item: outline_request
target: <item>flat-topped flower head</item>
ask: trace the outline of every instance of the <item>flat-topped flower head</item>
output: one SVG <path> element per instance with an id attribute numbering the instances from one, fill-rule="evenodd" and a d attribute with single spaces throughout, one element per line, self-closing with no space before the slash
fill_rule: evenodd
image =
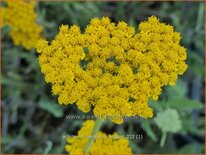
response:
<path id="1" fill-rule="evenodd" d="M 123 137 L 116 133 L 115 133 L 111 135 L 107 135 L 104 133 L 100 131 L 99 131 L 96 136 L 95 140 L 90 149 L 88 153 L 89 154 L 132 154 L 132 151 L 130 147 L 129 148 L 129 143 L 128 139 Z M 68 143 L 65 147 L 66 151 L 70 154 L 83 154 L 85 146 L 87 143 L 90 137 L 93 128 L 95 123 L 91 120 L 87 120 L 89 121 L 84 122 L 83 127 L 78 131 L 78 135 L 76 136 L 72 136 L 67 138 L 67 143 Z"/>
<path id="2" fill-rule="evenodd" d="M 20 45 L 27 49 L 35 48 L 36 46 L 37 41 L 41 38 L 42 26 L 41 26 L 36 23 L 37 17 L 36 13 L 35 12 L 35 2 L 31 0 L 6 0 L 6 7 L 2 8 L 2 11 L 3 25 L 7 25 L 7 26 L 11 27 L 11 32 L 10 30 L 9 35 L 12 39 L 15 45 Z"/>
<path id="3" fill-rule="evenodd" d="M 60 104 L 71 104 L 75 103 L 84 113 L 93 110 L 95 117 L 109 117 L 114 122 L 119 124 L 123 122 L 123 117 L 128 116 L 139 116 L 145 118 L 149 118 L 153 116 L 153 110 L 148 105 L 148 99 L 151 98 L 157 100 L 162 91 L 162 87 L 166 85 L 174 85 L 179 75 L 183 74 L 188 67 L 185 63 L 186 57 L 186 49 L 180 45 L 180 34 L 174 31 L 172 26 L 162 23 L 154 16 L 148 18 L 149 21 L 141 22 L 139 26 L 139 33 L 135 33 L 135 28 L 122 21 L 117 24 L 111 22 L 108 17 L 98 18 L 94 18 L 86 28 L 84 33 L 81 33 L 79 27 L 75 25 L 70 27 L 62 25 L 59 33 L 53 41 L 48 46 L 48 42 L 44 40 L 39 41 L 37 51 L 40 53 L 39 60 L 41 68 L 47 82 L 52 84 L 52 91 L 54 95 L 58 95 L 58 100 Z"/>

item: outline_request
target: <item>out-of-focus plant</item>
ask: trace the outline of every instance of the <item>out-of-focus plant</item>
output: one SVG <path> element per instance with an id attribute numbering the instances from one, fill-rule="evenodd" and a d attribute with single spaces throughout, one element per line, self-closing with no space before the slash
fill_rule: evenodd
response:
<path id="1" fill-rule="evenodd" d="M 15 45 L 20 45 L 29 50 L 35 47 L 37 42 L 41 37 L 42 27 L 36 23 L 37 16 L 35 10 L 35 2 L 33 1 L 16 0 L 15 2 L 12 0 L 6 0 L 6 7 L 1 8 L 2 14 L 2 26 L 8 26 L 10 29 L 8 33 L 8 34 L 12 39 Z"/>
<path id="2" fill-rule="evenodd" d="M 163 132 L 161 141 L 160 146 L 163 146 L 165 142 L 167 134 L 167 132 L 171 132 L 176 133 L 182 128 L 181 121 L 180 121 L 178 112 L 174 109 L 168 109 L 163 112 L 161 112 L 157 113 L 157 117 L 154 120 L 157 125 L 162 131 Z"/>
<path id="3" fill-rule="evenodd" d="M 78 131 L 78 135 L 77 136 L 73 136 L 67 135 L 67 143 L 68 143 L 65 147 L 66 150 L 71 154 L 83 154 L 84 152 L 84 148 L 87 143 L 88 139 L 92 138 L 96 140 L 95 141 L 92 145 L 90 149 L 85 151 L 89 154 L 120 154 L 118 153 L 127 154 L 132 154 L 132 151 L 130 147 L 129 146 L 129 141 L 127 138 L 123 137 L 117 133 L 113 133 L 112 135 L 107 135 L 104 133 L 100 131 L 97 132 L 96 137 L 90 137 L 91 134 L 92 136 L 93 129 L 95 125 L 95 122 L 92 120 L 88 120 L 83 123 L 83 127 Z"/>

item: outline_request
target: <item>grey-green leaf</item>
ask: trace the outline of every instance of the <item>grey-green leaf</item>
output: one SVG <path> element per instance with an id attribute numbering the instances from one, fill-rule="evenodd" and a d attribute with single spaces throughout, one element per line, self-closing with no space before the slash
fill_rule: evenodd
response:
<path id="1" fill-rule="evenodd" d="M 181 110 L 188 111 L 197 110 L 203 108 L 203 104 L 201 102 L 193 100 L 186 98 L 182 98 L 178 99 L 172 99 L 167 101 L 167 102 L 161 104 L 165 104 L 165 106 L 178 109 Z"/>
<path id="2" fill-rule="evenodd" d="M 56 103 L 54 103 L 44 99 L 45 100 L 41 100 L 39 104 L 39 107 L 44 110 L 45 110 L 53 115 L 53 116 L 58 118 L 63 116 L 63 108 L 59 105 Z"/>
<path id="3" fill-rule="evenodd" d="M 141 124 L 142 128 L 146 131 L 147 135 L 155 142 L 157 142 L 157 138 L 151 127 L 151 126 L 148 120 L 145 120 L 141 122 Z"/>
<path id="4" fill-rule="evenodd" d="M 170 132 L 177 133 L 182 127 L 182 123 L 179 117 L 179 115 L 177 111 L 178 110 L 172 109 L 166 109 L 165 111 L 157 113 L 157 115 L 154 119 L 155 122 L 160 129 L 164 132 Z"/>

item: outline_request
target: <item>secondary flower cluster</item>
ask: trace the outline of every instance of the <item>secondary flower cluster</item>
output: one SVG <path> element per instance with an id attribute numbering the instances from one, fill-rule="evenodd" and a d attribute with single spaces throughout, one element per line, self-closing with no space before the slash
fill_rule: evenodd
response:
<path id="1" fill-rule="evenodd" d="M 89 112 L 92 108 L 95 116 L 133 116 L 138 115 L 144 118 L 149 118 L 153 116 L 153 110 L 148 105 L 148 99 L 152 98 L 156 101 L 162 90 L 162 87 L 166 85 L 174 85 L 178 76 L 184 73 L 187 68 L 185 63 L 186 57 L 186 49 L 179 44 L 180 40 L 180 34 L 174 31 L 172 26 L 162 23 L 154 16 L 148 18 L 149 21 L 141 22 L 139 26 L 139 33 L 135 33 L 135 28 L 121 21 L 116 25 L 107 17 L 92 19 L 90 23 L 86 28 L 84 33 L 82 34 L 79 27 L 75 25 L 70 27 L 61 25 L 59 33 L 49 46 L 46 40 L 39 41 L 37 50 L 40 54 L 39 59 L 41 70 L 45 76 L 46 82 L 52 83 L 52 91 L 54 95 L 59 95 L 58 100 L 60 104 L 71 104 L 76 103 L 79 109 L 85 112 Z M 119 124 L 123 122 L 123 118 L 119 117 L 110 120 Z"/>
<path id="2" fill-rule="evenodd" d="M 96 137 L 97 137 L 92 145 L 88 154 L 119 154 L 117 153 L 126 154 L 132 154 L 132 151 L 129 145 L 128 139 L 122 137 L 115 133 L 112 135 L 107 135 L 104 133 L 99 131 Z M 94 127 L 94 121 L 90 120 L 84 122 L 83 126 L 78 132 L 78 136 L 76 137 L 71 137 L 67 138 L 67 143 L 68 143 L 65 147 L 66 151 L 70 153 L 71 154 L 83 154 L 83 151 L 85 146 L 88 141 L 90 135 L 91 135 L 93 127 Z"/>
<path id="3" fill-rule="evenodd" d="M 35 12 L 35 3 L 34 1 L 26 0 L 14 0 L 16 1 L 10 0 L 6 0 L 6 3 L 7 7 L 3 8 L 2 7 L 2 11 L 3 25 L 7 25 L 7 26 L 11 27 L 11 32 L 10 30 L 9 35 L 12 39 L 15 45 L 21 45 L 26 49 L 30 49 L 36 47 L 36 45 L 37 41 L 41 38 L 40 34 L 42 31 L 42 26 L 38 25 L 36 22 L 37 16 Z"/>

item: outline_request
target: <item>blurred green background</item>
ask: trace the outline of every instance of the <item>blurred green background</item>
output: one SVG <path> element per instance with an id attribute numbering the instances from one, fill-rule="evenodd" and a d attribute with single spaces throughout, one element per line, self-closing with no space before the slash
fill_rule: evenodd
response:
<path id="1" fill-rule="evenodd" d="M 110 133 L 117 132 L 120 134 L 143 134 L 143 140 L 130 139 L 130 145 L 134 153 L 204 153 L 205 134 L 204 130 L 205 124 L 204 102 L 205 96 L 204 87 L 205 83 L 204 78 L 204 59 L 205 55 L 204 48 L 204 2 L 51 2 L 44 2 L 37 2 L 36 9 L 38 16 L 38 22 L 44 26 L 43 36 L 51 41 L 58 32 L 58 27 L 63 24 L 67 24 L 71 25 L 76 24 L 83 30 L 89 22 L 91 18 L 96 17 L 108 16 L 116 23 L 121 20 L 125 21 L 130 25 L 137 27 L 141 21 L 147 20 L 148 16 L 155 15 L 163 22 L 173 25 L 176 31 L 181 32 L 182 39 L 181 44 L 186 47 L 188 56 L 187 61 L 189 67 L 185 74 L 179 77 L 178 81 L 174 87 L 166 86 L 158 102 L 150 101 L 150 105 L 154 108 L 155 115 L 153 119 L 135 119 L 128 120 L 123 124 L 119 125 L 106 121 L 101 128 L 105 133 Z M 27 51 L 19 46 L 14 46 L 13 42 L 8 36 L 9 27 L 3 27 L 1 31 L 2 71 L 1 81 L 2 87 L 2 96 L 1 103 L 2 109 L 1 113 L 2 119 L 2 153 L 66 153 L 64 149 L 65 142 L 64 135 L 69 134 L 76 134 L 81 127 L 83 120 L 79 119 L 74 120 L 70 119 L 66 119 L 66 115 L 84 115 L 75 105 L 61 106 L 57 103 L 57 98 L 51 94 L 51 85 L 46 84 L 38 63 L 37 54 L 35 50 Z M 164 127 L 171 126 L 167 133 L 166 141 L 163 147 L 160 147 L 160 142 L 162 138 Z M 175 131 L 176 127 L 181 130 Z"/>

